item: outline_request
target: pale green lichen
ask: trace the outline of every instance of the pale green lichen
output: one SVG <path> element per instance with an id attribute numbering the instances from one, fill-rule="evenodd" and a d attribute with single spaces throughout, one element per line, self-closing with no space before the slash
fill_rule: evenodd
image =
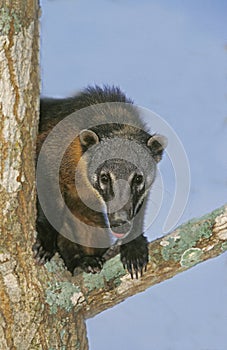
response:
<path id="1" fill-rule="evenodd" d="M 116 256 L 105 263 L 101 272 L 97 274 L 92 275 L 92 274 L 83 273 L 84 283 L 85 288 L 86 288 L 90 291 L 94 290 L 95 289 L 103 289 L 107 283 L 111 282 L 111 280 L 114 284 L 114 286 L 118 286 L 121 282 L 120 276 L 121 278 L 124 274 L 125 276 L 125 271 L 120 261 L 119 256 Z"/>
<path id="2" fill-rule="evenodd" d="M 221 248 L 222 251 L 226 251 L 227 249 L 227 242 L 223 242 L 225 243 L 222 243 Z"/>
<path id="3" fill-rule="evenodd" d="M 9 8 L 5 7 L 4 7 L 0 9 L 0 34 L 3 35 L 8 35 L 11 27 L 11 23 L 13 23 L 14 28 L 14 32 L 17 34 L 21 29 L 22 25 L 21 24 L 21 20 L 17 13 L 13 10 L 10 11 Z"/>
<path id="4" fill-rule="evenodd" d="M 123 277 L 121 276 L 125 275 L 125 270 L 119 258 L 119 256 L 115 256 L 115 257 L 111 259 L 105 263 L 102 271 L 101 272 L 107 282 L 114 280 L 114 281 L 116 285 L 120 283 L 121 282 L 120 277 Z"/>
<path id="5" fill-rule="evenodd" d="M 197 248 L 191 248 L 187 250 L 183 253 L 183 254 L 181 258 L 180 263 L 182 267 L 191 267 L 195 265 L 201 261 L 202 259 L 203 252 L 201 249 Z"/>
<path id="6" fill-rule="evenodd" d="M 14 31 L 16 34 L 20 32 L 18 31 L 20 31 L 22 27 L 21 22 L 21 20 L 15 12 L 13 12 L 12 15 L 14 22 Z"/>
<path id="7" fill-rule="evenodd" d="M 102 289 L 105 287 L 105 283 L 103 275 L 101 273 L 93 274 L 88 273 L 84 272 L 83 275 L 84 285 L 87 290 L 88 288 L 88 291 L 91 291 L 95 289 Z"/>
<path id="8" fill-rule="evenodd" d="M 205 215 L 200 219 L 202 220 L 210 220 L 214 223 L 216 218 L 225 212 L 226 207 L 225 205 L 213 211 L 212 212 Z"/>
<path id="9" fill-rule="evenodd" d="M 47 270 L 47 271 L 51 273 L 64 272 L 66 269 L 65 265 L 62 259 L 58 257 L 57 259 L 56 255 L 54 258 L 47 262 L 46 261 L 45 267 Z"/>
<path id="10" fill-rule="evenodd" d="M 80 291 L 79 287 L 76 286 L 69 282 L 55 282 L 54 284 L 50 284 L 46 291 L 46 301 L 47 303 L 50 307 L 50 312 L 53 314 L 57 312 L 58 308 L 58 307 L 67 311 L 70 311 L 74 306 L 71 299 L 72 297 L 75 293 L 79 293 Z"/>
<path id="11" fill-rule="evenodd" d="M 223 213 L 225 207 L 221 207 L 223 208 L 218 209 L 207 215 L 199 219 L 189 221 L 189 222 L 180 226 L 177 230 L 174 236 L 170 236 L 166 238 L 160 243 L 162 246 L 161 252 L 162 256 L 165 261 L 172 260 L 176 262 L 180 261 L 182 256 L 185 251 L 191 248 L 195 247 L 199 240 L 209 238 L 212 234 L 212 228 L 215 222 L 215 218 L 219 215 Z"/>
<path id="12" fill-rule="evenodd" d="M 10 30 L 10 26 L 11 18 L 10 13 L 8 8 L 4 8 L 4 6 L 0 11 L 0 31 L 1 35 L 8 35 L 8 34 Z"/>

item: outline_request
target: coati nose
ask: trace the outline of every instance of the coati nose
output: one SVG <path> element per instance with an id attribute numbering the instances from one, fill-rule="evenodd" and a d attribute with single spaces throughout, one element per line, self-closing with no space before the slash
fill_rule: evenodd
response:
<path id="1" fill-rule="evenodd" d="M 128 221 L 119 220 L 115 220 L 110 223 L 110 225 L 112 232 L 113 235 L 118 238 L 123 238 L 124 236 L 130 232 L 132 226 L 130 222 Z"/>

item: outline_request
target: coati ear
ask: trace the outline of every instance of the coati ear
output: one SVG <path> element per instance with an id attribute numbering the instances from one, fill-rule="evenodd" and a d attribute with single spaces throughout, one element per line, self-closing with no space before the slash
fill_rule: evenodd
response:
<path id="1" fill-rule="evenodd" d="M 164 149 L 167 147 L 168 141 L 166 137 L 158 134 L 154 134 L 148 139 L 147 144 L 151 152 L 152 156 L 155 160 L 157 162 L 159 162 L 161 160 Z"/>
<path id="2" fill-rule="evenodd" d="M 95 144 L 99 143 L 99 139 L 98 135 L 94 132 L 90 130 L 86 129 L 85 129 L 80 132 L 79 136 L 81 144 L 87 148 L 88 148 L 94 145 Z"/>

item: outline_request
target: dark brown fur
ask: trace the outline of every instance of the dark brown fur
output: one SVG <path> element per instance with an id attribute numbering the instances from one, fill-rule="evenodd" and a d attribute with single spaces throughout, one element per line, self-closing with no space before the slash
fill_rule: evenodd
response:
<path id="1" fill-rule="evenodd" d="M 91 117 L 99 124 L 104 124 L 92 128 L 92 131 L 98 136 L 100 140 L 117 137 L 129 140 L 137 140 L 137 142 L 146 147 L 151 137 L 146 131 L 140 131 L 146 129 L 140 120 L 138 113 L 132 105 L 132 101 L 126 98 L 124 94 L 117 88 L 96 88 L 89 88 L 77 96 L 63 100 L 45 99 L 41 101 L 40 132 L 37 142 L 37 157 L 45 139 L 53 128 L 60 121 L 73 112 L 89 106 L 93 108 Z M 36 242 L 33 247 L 34 253 L 37 261 L 42 264 L 50 260 L 57 250 L 62 257 L 67 267 L 72 273 L 76 273 L 77 269 L 80 268 L 85 271 L 95 273 L 101 270 L 102 266 L 105 261 L 105 253 L 107 252 L 109 239 L 103 236 L 102 233 L 96 235 L 96 242 L 89 240 L 89 234 L 85 245 L 79 244 L 81 234 L 86 238 L 86 232 L 81 232 L 77 226 L 72 230 L 76 238 L 73 242 L 57 232 L 48 221 L 38 201 L 38 207 L 37 230 L 38 234 Z M 88 207 L 81 201 L 74 183 L 75 181 L 75 171 L 79 161 L 86 150 L 89 139 L 85 140 L 83 145 L 78 135 L 67 149 L 62 160 L 60 170 L 60 187 L 65 203 L 73 215 L 82 222 L 94 227 L 94 229 L 105 228 L 107 224 L 104 213 L 95 211 Z M 142 273 L 146 267 L 148 260 L 147 240 L 141 233 L 138 237 L 135 233 L 134 238 L 122 243 L 120 250 L 122 263 L 126 267 L 133 278 L 133 272 L 138 278 L 138 272 Z M 86 161 L 83 161 L 81 176 L 81 181 L 84 181 L 83 194 L 90 202 L 95 201 L 99 202 L 99 193 L 91 184 L 87 177 L 87 166 Z M 119 106 L 104 109 L 103 116 L 97 109 L 96 105 L 108 102 L 121 102 L 128 103 L 127 108 Z M 152 157 L 158 161 L 161 159 L 163 148 L 159 143 L 155 141 L 150 148 Z M 142 233 L 143 225 L 144 209 L 139 216 L 135 219 L 134 227 Z M 111 113 L 116 120 L 116 124 L 109 124 L 108 115 Z M 117 119 L 119 114 L 123 115 L 124 124 L 118 124 Z M 83 129 L 83 120 L 79 121 L 78 130 Z M 50 152 L 58 152 L 57 145 L 54 145 Z M 62 228 L 67 230 L 67 222 L 62 222 Z M 99 244 L 106 241 L 106 247 Z M 127 125 L 133 123 L 133 126 Z M 52 165 L 47 162 L 48 166 Z"/>

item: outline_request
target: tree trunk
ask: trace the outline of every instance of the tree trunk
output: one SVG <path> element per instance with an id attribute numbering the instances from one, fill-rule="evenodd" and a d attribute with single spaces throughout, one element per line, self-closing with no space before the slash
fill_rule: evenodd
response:
<path id="1" fill-rule="evenodd" d="M 0 244 L 0 349 L 61 349 L 65 348 L 82 349 L 87 349 L 86 330 L 82 314 L 70 313 L 61 309 L 54 315 L 49 312 L 49 308 L 45 302 L 45 290 L 50 279 L 44 270 L 34 265 L 31 249 L 35 231 L 35 199 L 36 195 L 35 186 L 34 158 L 38 119 L 39 97 L 39 18 L 40 8 L 37 0 L 20 0 L 15 1 L 0 1 L 0 114 L 1 118 L 0 133 L 0 214 L 1 221 Z"/>

